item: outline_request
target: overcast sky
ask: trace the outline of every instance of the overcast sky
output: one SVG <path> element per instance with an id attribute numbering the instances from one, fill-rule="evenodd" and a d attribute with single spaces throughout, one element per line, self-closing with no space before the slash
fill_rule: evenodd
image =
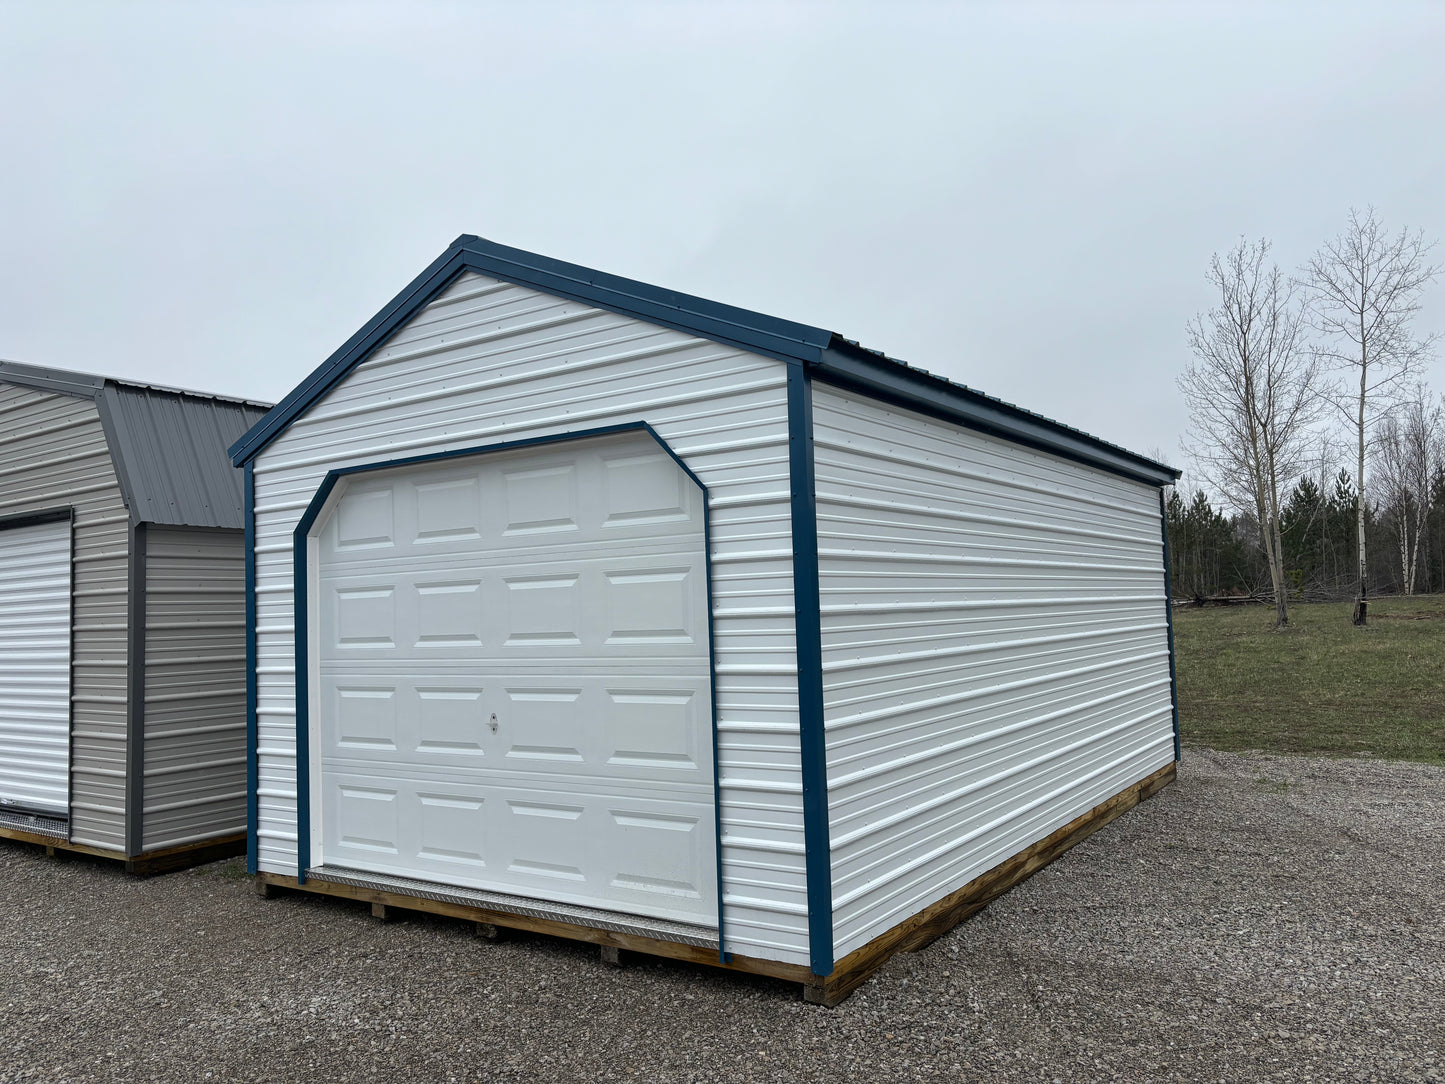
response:
<path id="1" fill-rule="evenodd" d="M 1384 221 L 1445 235 L 1445 5 L 767 5 L 357 4 L 13 5 L 0 3 L 0 357 L 272 400 L 284 395 L 462 232 L 836 331 L 872 347 L 1143 452 L 1156 448 L 1176 463 L 1186 414 L 1173 380 L 1187 359 L 1184 322 L 1213 301 L 1203 277 L 1210 257 L 1245 234 L 1272 238 L 1280 264 L 1292 269 L 1344 225 L 1349 206 L 1374 204 Z M 1445 330 L 1445 283 L 1430 290 L 1417 327 Z M 1435 362 L 1431 383 L 1445 391 L 1445 365 Z"/>

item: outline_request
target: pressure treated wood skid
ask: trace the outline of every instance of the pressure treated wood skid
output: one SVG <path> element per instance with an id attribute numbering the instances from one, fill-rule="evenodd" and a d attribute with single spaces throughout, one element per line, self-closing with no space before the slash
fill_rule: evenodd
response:
<path id="1" fill-rule="evenodd" d="M 48 856 L 60 857 L 66 854 L 75 854 L 104 859 L 122 864 L 126 872 L 140 876 L 149 876 L 195 866 L 245 854 L 246 845 L 245 833 L 240 833 L 130 856 L 113 851 L 73 842 L 43 834 L 8 828 L 0 828 L 0 838 L 43 847 Z"/>
<path id="2" fill-rule="evenodd" d="M 1177 764 L 1171 763 L 1111 798 L 844 957 L 829 976 L 813 975 L 806 966 L 733 955 L 729 964 L 720 963 L 716 950 L 587 926 L 388 891 L 312 879 L 301 885 L 296 877 L 263 872 L 256 875 L 256 892 L 266 898 L 286 890 L 326 895 L 370 903 L 374 917 L 384 921 L 393 919 L 396 911 L 421 911 L 477 923 L 479 935 L 494 941 L 504 929 L 515 929 L 600 945 L 602 962 L 617 965 L 624 950 L 799 983 L 804 1001 L 831 1007 L 840 1004 L 896 953 L 918 951 L 1118 817 L 1159 792 L 1176 778 Z"/>

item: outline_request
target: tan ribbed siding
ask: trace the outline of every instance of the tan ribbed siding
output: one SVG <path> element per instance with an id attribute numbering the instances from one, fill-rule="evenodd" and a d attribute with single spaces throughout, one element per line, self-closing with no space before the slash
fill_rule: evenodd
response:
<path id="1" fill-rule="evenodd" d="M 127 513 L 95 403 L 91 400 L 0 382 L 0 518 L 74 506 L 74 569 L 72 719 L 71 839 L 92 846 L 120 850 L 124 848 L 124 811 L 127 721 Z"/>
<path id="2" fill-rule="evenodd" d="M 143 789 L 143 850 L 181 845 L 245 830 L 245 686 L 244 539 L 241 531 L 148 526 L 145 541 L 145 725 Z"/>

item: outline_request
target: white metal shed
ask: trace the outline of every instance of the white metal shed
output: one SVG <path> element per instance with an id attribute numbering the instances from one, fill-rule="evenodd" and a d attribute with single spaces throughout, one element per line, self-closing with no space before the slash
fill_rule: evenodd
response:
<path id="1" fill-rule="evenodd" d="M 250 864 L 261 883 L 452 914 L 792 979 L 811 1001 L 839 1001 L 895 950 L 919 946 L 1172 778 L 1178 753 L 1161 495 L 1172 469 L 873 352 L 830 333 L 463 236 L 230 450 L 245 471 L 252 640 Z"/>
<path id="2" fill-rule="evenodd" d="M 0 360 L 0 837 L 123 860 L 133 872 L 153 872 L 240 851 L 245 823 L 244 546 L 240 476 L 226 459 L 226 447 L 265 414 L 268 406 Z"/>

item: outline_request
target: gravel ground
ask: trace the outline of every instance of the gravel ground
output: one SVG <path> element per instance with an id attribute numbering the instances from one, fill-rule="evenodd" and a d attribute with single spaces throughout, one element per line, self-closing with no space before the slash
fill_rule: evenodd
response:
<path id="1" fill-rule="evenodd" d="M 49 860 L 24 845 L 0 844 L 0 894 L 8 920 L 0 937 L 1 1081 L 883 1081 L 983 1079 L 1005 1081 L 1445 1080 L 1445 770 L 1418 765 L 1234 755 L 1188 749 L 1180 780 L 922 952 L 896 958 L 837 1010 L 806 1006 L 786 984 L 647 959 L 614 971 L 599 964 L 595 949 L 540 937 L 480 942 L 462 922 L 419 916 L 383 925 L 360 904 L 296 895 L 261 901 L 233 862 L 142 881 L 100 863 Z"/>

